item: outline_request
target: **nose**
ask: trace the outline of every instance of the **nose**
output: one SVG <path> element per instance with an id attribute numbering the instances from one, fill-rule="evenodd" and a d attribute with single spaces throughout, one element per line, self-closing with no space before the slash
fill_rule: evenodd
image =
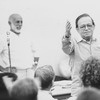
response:
<path id="1" fill-rule="evenodd" d="M 20 27 L 22 24 L 22 22 L 19 22 Z"/>
<path id="2" fill-rule="evenodd" d="M 85 28 L 87 31 L 88 28 L 86 24 Z"/>

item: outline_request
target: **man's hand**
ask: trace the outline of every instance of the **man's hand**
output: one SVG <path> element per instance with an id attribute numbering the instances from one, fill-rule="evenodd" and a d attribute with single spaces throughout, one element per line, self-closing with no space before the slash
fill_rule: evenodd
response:
<path id="1" fill-rule="evenodd" d="M 71 33 L 70 33 L 72 26 L 71 28 L 71 23 L 68 21 L 67 20 L 66 27 L 66 32 L 65 37 L 68 37 L 66 38 L 70 37 Z"/>

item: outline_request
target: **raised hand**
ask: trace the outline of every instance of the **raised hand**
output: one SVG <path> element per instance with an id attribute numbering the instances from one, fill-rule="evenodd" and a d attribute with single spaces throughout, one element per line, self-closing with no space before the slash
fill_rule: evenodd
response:
<path id="1" fill-rule="evenodd" d="M 72 27 L 71 28 L 71 23 L 68 21 L 67 20 L 66 27 L 66 31 L 65 36 L 70 37 L 71 34 L 70 31 Z"/>

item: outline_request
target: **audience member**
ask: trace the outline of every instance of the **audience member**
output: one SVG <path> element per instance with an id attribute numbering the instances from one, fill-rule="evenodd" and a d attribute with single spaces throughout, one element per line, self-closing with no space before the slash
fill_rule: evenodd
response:
<path id="1" fill-rule="evenodd" d="M 93 57 L 89 57 L 85 62 L 84 60 L 82 64 L 81 67 L 82 65 L 80 72 L 80 77 L 82 81 L 83 86 L 86 87 L 90 87 L 90 86 L 95 88 L 100 89 L 100 59 Z"/>
<path id="2" fill-rule="evenodd" d="M 53 85 L 55 77 L 55 74 L 53 69 L 51 65 L 45 65 L 41 67 L 39 67 L 37 68 L 34 74 L 34 77 L 38 79 L 40 84 L 40 87 L 38 95 L 38 100 L 54 100 L 54 99 L 50 93 L 50 90 Z"/>
<path id="3" fill-rule="evenodd" d="M 100 91 L 95 88 L 85 88 L 79 95 L 77 99 L 75 100 L 100 100 Z"/>
<path id="4" fill-rule="evenodd" d="M 14 73 L 6 72 L 1 74 L 4 76 L 2 78 L 5 85 L 8 91 L 9 93 L 13 85 L 17 80 L 18 78 L 16 74 Z"/>
<path id="5" fill-rule="evenodd" d="M 0 95 L 3 94 L 8 94 L 8 91 L 3 80 L 4 75 L 5 77 L 4 73 L 0 73 Z"/>
<path id="6" fill-rule="evenodd" d="M 17 77 L 15 77 L 17 76 L 12 73 L 0 73 L 0 100 L 11 100 L 10 95 L 9 96 L 10 91 L 8 90 L 7 86 L 6 86 L 9 82 L 6 84 L 5 83 L 3 79 L 6 75 L 7 76 L 13 79 L 12 81 L 15 81 Z"/>
<path id="7" fill-rule="evenodd" d="M 10 95 L 13 100 L 37 100 L 38 88 L 34 80 L 30 78 L 26 78 L 24 79 L 18 80 L 13 86 L 11 92 L 11 94 Z"/>
<path id="8" fill-rule="evenodd" d="M 86 88 L 90 87 L 98 89 L 100 89 L 100 59 L 96 58 L 91 56 L 92 57 L 90 57 L 86 60 L 82 62 L 80 72 L 79 71 L 80 75 L 81 82 L 83 89 Z M 68 99 L 71 100 L 76 100 L 77 95 L 76 97 L 74 96 Z"/>

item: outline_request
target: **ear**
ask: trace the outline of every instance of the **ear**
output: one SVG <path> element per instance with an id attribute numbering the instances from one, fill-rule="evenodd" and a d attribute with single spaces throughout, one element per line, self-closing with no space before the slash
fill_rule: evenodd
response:
<path id="1" fill-rule="evenodd" d="M 76 28 L 76 29 L 79 34 L 79 28 Z"/>
<path id="2" fill-rule="evenodd" d="M 11 23 L 12 22 L 8 21 L 8 24 L 11 25 Z"/>
<path id="3" fill-rule="evenodd" d="M 52 87 L 54 85 L 54 81 L 53 79 L 50 87 Z"/>
<path id="4" fill-rule="evenodd" d="M 95 25 L 93 25 L 93 31 L 95 29 Z"/>

